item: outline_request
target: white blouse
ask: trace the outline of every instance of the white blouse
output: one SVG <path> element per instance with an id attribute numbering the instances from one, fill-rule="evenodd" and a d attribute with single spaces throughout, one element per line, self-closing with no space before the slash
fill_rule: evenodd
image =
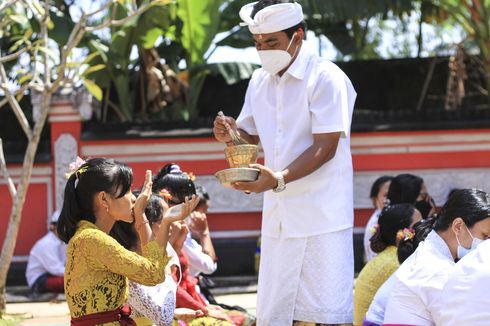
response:
<path id="1" fill-rule="evenodd" d="M 371 248 L 370 245 L 370 239 L 373 235 L 373 234 L 372 230 L 377 223 L 378 223 L 379 215 L 381 212 L 381 210 L 377 208 L 373 213 L 369 219 L 366 225 L 363 240 L 364 249 L 366 262 L 370 261 L 373 258 L 377 255 Z"/>
<path id="2" fill-rule="evenodd" d="M 382 324 L 384 319 L 387 302 L 396 281 L 395 273 L 393 273 L 378 290 L 375 295 L 370 305 L 365 318 L 367 321 L 378 324 Z"/>
<path id="3" fill-rule="evenodd" d="M 406 324 L 423 326 L 435 324 L 432 316 L 431 311 L 435 310 L 440 299 L 442 289 L 447 279 L 449 272 L 455 263 L 450 251 L 445 242 L 435 231 L 431 231 L 424 242 L 420 243 L 416 250 L 399 268 L 395 274 L 396 280 L 386 308 L 384 322 L 386 324 Z"/>
<path id="4" fill-rule="evenodd" d="M 178 284 L 174 281 L 170 272 L 170 267 L 174 265 L 178 266 L 180 271 L 180 265 L 177 254 L 170 244 L 167 244 L 167 254 L 172 258 L 166 266 L 165 281 L 155 286 L 146 286 L 130 281 L 128 283 L 129 292 L 127 301 L 132 308 L 135 317 L 145 317 L 151 320 L 155 326 L 171 326 L 173 321 L 175 306 L 176 308 L 176 293 Z"/>
<path id="5" fill-rule="evenodd" d="M 490 325 L 490 241 L 483 242 L 474 250 L 461 259 L 451 271 L 448 276 L 448 279 L 442 291 L 439 304 L 444 309 L 437 309 L 433 314 L 436 325 L 468 325 L 477 326 Z"/>

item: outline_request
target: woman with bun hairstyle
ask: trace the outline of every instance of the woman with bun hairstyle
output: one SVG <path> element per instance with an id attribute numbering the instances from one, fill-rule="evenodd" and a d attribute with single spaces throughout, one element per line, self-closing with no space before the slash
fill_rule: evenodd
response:
<path id="1" fill-rule="evenodd" d="M 142 193 L 136 199 L 131 191 L 133 179 L 132 170 L 125 164 L 111 159 L 95 158 L 87 161 L 77 160 L 78 164 L 73 167 L 73 173 L 69 176 L 65 189 L 63 206 L 57 227 L 60 239 L 67 243 L 67 257 L 65 275 L 65 294 L 71 317 L 71 325 L 77 326 L 94 325 L 134 325 L 129 307 L 125 305 L 127 297 L 127 284 L 128 278 L 142 284 L 153 285 L 164 282 L 164 268 L 169 259 L 165 250 L 168 238 L 169 222 L 183 219 L 198 203 L 197 196 L 186 200 L 181 214 L 167 220 L 159 233 L 155 235 L 155 240 L 151 240 L 151 230 L 144 212 L 146 205 L 151 194 L 151 171 L 147 171 Z M 126 249 L 113 238 L 109 234 L 116 221 L 134 222 L 142 248 L 142 256 Z"/>
<path id="2" fill-rule="evenodd" d="M 453 193 L 444 205 L 436 218 L 429 218 L 423 222 L 418 235 L 423 237 L 424 232 L 428 234 L 425 240 L 419 244 L 414 253 L 397 269 L 395 283 L 387 304 L 384 320 L 384 324 L 403 325 L 434 325 L 433 313 L 445 308 L 440 306 L 440 296 L 450 271 L 456 262 L 469 252 L 477 247 L 479 243 L 490 236 L 490 196 L 483 191 L 474 189 L 461 189 Z"/>
<path id="3" fill-rule="evenodd" d="M 362 325 L 365 326 L 378 326 L 382 325 L 384 319 L 387 302 L 396 280 L 395 272 L 385 281 L 376 293 L 369 307 Z M 414 224 L 412 233 L 405 232 L 402 240 L 398 243 L 397 250 L 398 261 L 400 265 L 415 251 L 419 243 L 423 241 L 427 235 L 426 225 L 425 221 L 422 220 Z"/>
<path id="4" fill-rule="evenodd" d="M 153 179 L 153 192 L 161 195 L 166 198 L 167 203 L 171 206 L 181 203 L 186 196 L 196 195 L 196 187 L 190 175 L 182 171 L 179 165 L 173 163 L 169 163 L 162 167 L 158 173 Z M 183 248 L 188 259 L 190 273 L 193 277 L 199 273 L 207 274 L 211 274 L 215 272 L 217 268 L 217 260 L 209 232 L 200 244 L 192 238 L 191 234 L 188 234 Z M 189 216 L 188 220 L 192 219 Z"/>
<path id="5" fill-rule="evenodd" d="M 355 283 L 354 296 L 354 325 L 361 325 L 371 302 L 377 290 L 390 276 L 399 266 L 397 255 L 397 245 L 403 238 L 413 235 L 412 226 L 421 219 L 420 213 L 411 204 L 398 204 L 385 207 L 380 214 L 375 233 L 371 238 L 371 249 L 378 255 L 368 262 L 361 271 Z"/>

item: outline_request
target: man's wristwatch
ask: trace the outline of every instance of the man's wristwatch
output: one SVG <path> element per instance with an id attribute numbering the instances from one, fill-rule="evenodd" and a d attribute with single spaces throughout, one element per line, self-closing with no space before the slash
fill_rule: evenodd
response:
<path id="1" fill-rule="evenodd" d="M 279 171 L 280 172 L 275 172 L 274 175 L 277 181 L 277 187 L 272 189 L 273 191 L 277 193 L 282 191 L 286 189 L 286 186 L 284 178 L 283 173 Z"/>

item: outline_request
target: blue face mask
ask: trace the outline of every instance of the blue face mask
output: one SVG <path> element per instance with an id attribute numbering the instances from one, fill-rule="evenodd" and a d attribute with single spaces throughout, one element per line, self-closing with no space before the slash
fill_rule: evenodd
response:
<path id="1" fill-rule="evenodd" d="M 457 250 L 457 258 L 460 259 L 464 257 L 467 254 L 476 248 L 483 240 L 477 238 L 473 236 L 469 230 L 465 224 L 465 226 L 472 239 L 472 243 L 470 248 L 466 248 L 461 245 L 457 236 L 456 234 L 456 239 L 458 243 Z"/>

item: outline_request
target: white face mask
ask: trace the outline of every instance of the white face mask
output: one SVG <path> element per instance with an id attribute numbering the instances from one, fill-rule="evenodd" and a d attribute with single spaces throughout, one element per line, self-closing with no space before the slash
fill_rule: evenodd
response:
<path id="1" fill-rule="evenodd" d="M 262 64 L 262 68 L 273 76 L 283 69 L 288 66 L 292 59 L 292 56 L 287 51 L 291 45 L 297 33 L 294 33 L 286 49 L 287 50 L 259 50 L 258 53 Z"/>
<path id="2" fill-rule="evenodd" d="M 457 236 L 456 234 L 456 239 L 458 243 L 457 250 L 457 258 L 461 259 L 462 258 L 467 254 L 476 248 L 483 240 L 477 238 L 473 236 L 469 230 L 465 224 L 465 226 L 472 239 L 472 243 L 470 248 L 466 248 L 461 245 Z"/>

